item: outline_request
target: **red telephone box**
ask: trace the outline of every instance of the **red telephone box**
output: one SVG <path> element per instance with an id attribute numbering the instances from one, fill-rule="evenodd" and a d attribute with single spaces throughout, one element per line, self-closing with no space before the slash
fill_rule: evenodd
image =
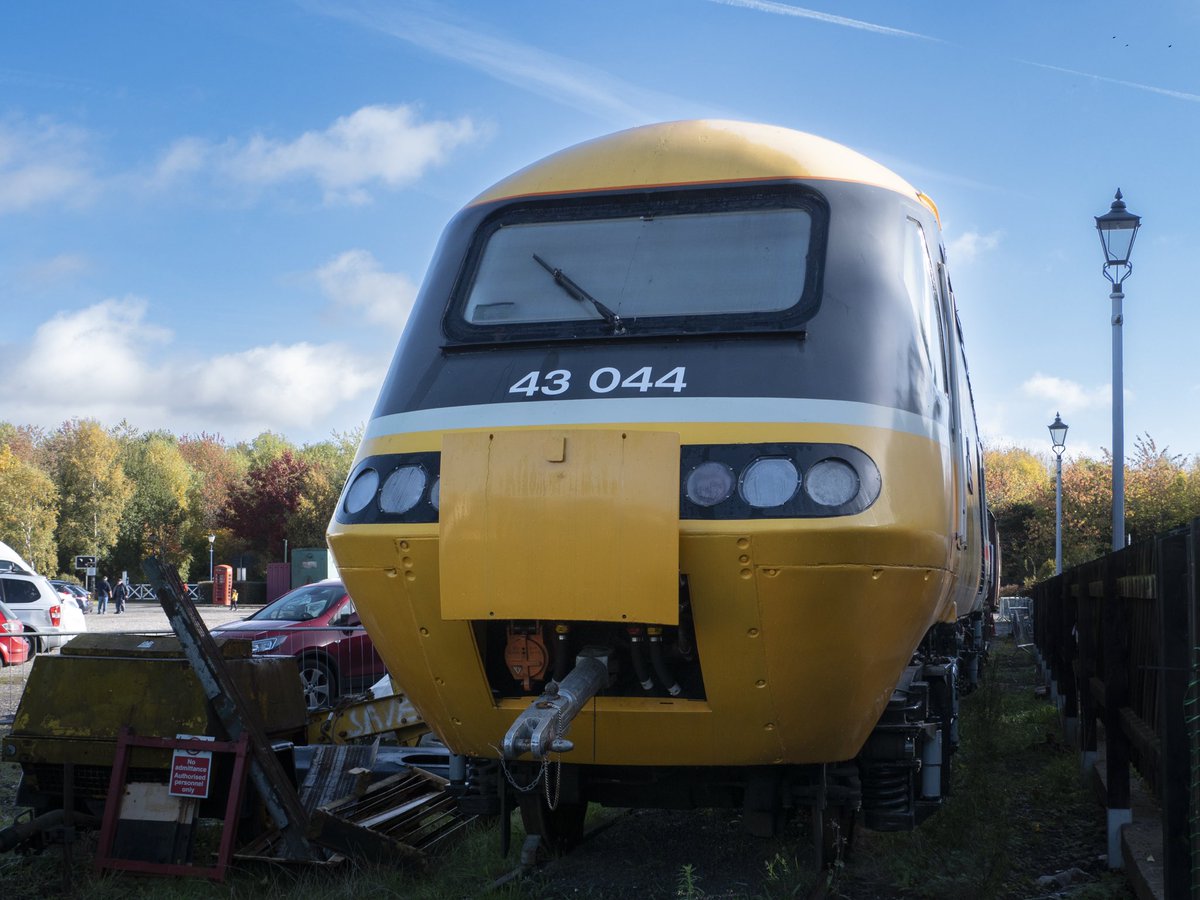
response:
<path id="1" fill-rule="evenodd" d="M 215 567 L 213 584 L 212 601 L 214 605 L 227 606 L 231 605 L 231 596 L 233 584 L 233 571 L 232 566 L 223 564 Z"/>

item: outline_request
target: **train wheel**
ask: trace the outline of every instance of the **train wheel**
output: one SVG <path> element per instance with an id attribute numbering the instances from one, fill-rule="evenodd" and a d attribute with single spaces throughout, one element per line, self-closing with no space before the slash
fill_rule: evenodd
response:
<path id="1" fill-rule="evenodd" d="M 582 801 L 570 802 L 560 802 L 554 810 L 550 809 L 545 799 L 539 792 L 519 795 L 518 802 L 524 828 L 527 834 L 539 836 L 545 852 L 552 856 L 561 856 L 573 849 L 582 839 L 584 822 L 587 810 L 587 803 Z"/>
<path id="2" fill-rule="evenodd" d="M 818 869 L 827 869 L 846 859 L 851 851 L 857 814 L 853 808 L 844 805 L 821 807 L 812 806 L 812 840 Z"/>

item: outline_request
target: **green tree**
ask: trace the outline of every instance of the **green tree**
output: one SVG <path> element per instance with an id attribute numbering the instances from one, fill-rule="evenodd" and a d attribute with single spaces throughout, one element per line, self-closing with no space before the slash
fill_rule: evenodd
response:
<path id="1" fill-rule="evenodd" d="M 15 549 L 39 572 L 53 574 L 59 570 L 54 532 L 57 521 L 58 492 L 49 476 L 40 469 L 18 457 L 8 444 L 0 444 L 0 539 Z"/>
<path id="2" fill-rule="evenodd" d="M 1063 519 L 1064 567 L 1071 567 L 1096 558 L 1110 552 L 1112 539 L 1111 506 L 1112 491 L 1111 478 L 1111 454 L 1107 450 L 1100 461 L 1080 456 L 1064 466 L 1063 481 Z"/>
<path id="3" fill-rule="evenodd" d="M 195 474 L 184 458 L 174 437 L 164 432 L 153 432 L 125 442 L 122 457 L 124 470 L 134 487 L 121 518 L 118 541 L 111 558 L 114 568 L 128 570 L 134 578 L 140 577 L 142 561 L 148 556 L 157 555 L 177 570 L 186 571 L 192 560 L 194 540 L 194 528 L 189 517 L 189 500 Z"/>
<path id="4" fill-rule="evenodd" d="M 361 440 L 363 428 L 343 433 L 335 432 L 329 440 L 304 446 L 299 457 L 309 465 L 296 509 L 289 518 L 287 524 L 288 537 L 294 547 L 324 547 L 326 543 L 326 531 Z"/>
<path id="5" fill-rule="evenodd" d="M 1054 509 L 1054 478 L 1048 469 L 1046 461 L 1024 449 L 1012 448 L 985 450 L 984 458 L 988 503 L 996 518 L 1001 545 L 1001 585 L 1018 585 L 1023 588 L 1035 582 L 1045 573 L 1047 566 L 1053 571 L 1055 530 Z"/>
<path id="6" fill-rule="evenodd" d="M 59 518 L 56 536 L 61 570 L 67 570 L 74 555 L 87 554 L 104 558 L 116 543 L 121 517 L 132 490 L 121 463 L 119 442 L 94 420 L 75 419 L 65 423 L 47 439 L 47 452 L 51 465 L 51 475 L 59 492 Z"/>
<path id="7" fill-rule="evenodd" d="M 1169 454 L 1167 447 L 1159 450 L 1149 434 L 1135 438 L 1134 452 L 1126 473 L 1126 531 L 1134 542 L 1147 539 L 1186 522 L 1200 512 L 1194 504 L 1194 497 L 1189 488 L 1189 480 L 1183 456 Z"/>

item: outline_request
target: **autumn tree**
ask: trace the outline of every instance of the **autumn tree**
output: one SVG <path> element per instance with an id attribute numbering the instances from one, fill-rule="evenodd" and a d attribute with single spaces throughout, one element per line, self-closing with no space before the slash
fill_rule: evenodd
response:
<path id="1" fill-rule="evenodd" d="M 1184 457 L 1170 454 L 1167 448 L 1159 450 L 1154 440 L 1147 434 L 1135 438 L 1134 453 L 1127 467 L 1125 496 L 1126 504 L 1126 531 L 1134 542 L 1147 539 L 1184 523 L 1200 512 L 1194 504 L 1194 496 L 1190 488 Z"/>
<path id="2" fill-rule="evenodd" d="M 362 435 L 362 427 L 346 433 L 335 432 L 329 440 L 304 446 L 300 455 L 309 466 L 299 504 L 288 521 L 289 540 L 297 547 L 324 547 L 326 543 L 326 531 L 349 472 Z"/>
<path id="3" fill-rule="evenodd" d="M 251 550 L 261 553 L 264 558 L 282 557 L 284 539 L 289 537 L 287 529 L 288 521 L 299 507 L 310 468 L 309 464 L 286 448 L 278 456 L 250 468 L 242 485 L 230 498 L 226 523 L 236 535 L 244 539 Z"/>
<path id="4" fill-rule="evenodd" d="M 94 420 L 75 419 L 64 423 L 47 441 L 47 454 L 51 464 L 50 473 L 59 490 L 59 516 L 56 536 L 61 570 L 67 571 L 74 555 L 85 554 L 104 557 L 116 543 L 122 514 L 133 489 L 122 467 L 119 442 Z"/>
<path id="5" fill-rule="evenodd" d="M 1053 570 L 1055 530 L 1054 511 L 1054 480 L 1045 460 L 1023 449 L 1013 448 L 985 450 L 984 458 L 988 504 L 996 518 L 1001 544 L 1001 584 L 1028 586 L 1044 575 L 1048 563 Z"/>
<path id="6" fill-rule="evenodd" d="M 18 457 L 8 444 L 0 444 L 0 539 L 15 549 L 36 571 L 51 574 L 59 570 L 54 532 L 57 521 L 58 492 L 49 476 L 40 469 Z"/>

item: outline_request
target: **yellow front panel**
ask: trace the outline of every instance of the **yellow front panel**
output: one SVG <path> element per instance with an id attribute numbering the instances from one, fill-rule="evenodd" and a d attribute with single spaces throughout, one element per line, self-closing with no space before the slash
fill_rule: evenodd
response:
<path id="1" fill-rule="evenodd" d="M 675 624 L 678 618 L 679 438 L 675 433 L 580 429 L 454 433 L 445 435 L 441 463 L 440 555 L 441 609 L 443 619 L 574 619 Z"/>

